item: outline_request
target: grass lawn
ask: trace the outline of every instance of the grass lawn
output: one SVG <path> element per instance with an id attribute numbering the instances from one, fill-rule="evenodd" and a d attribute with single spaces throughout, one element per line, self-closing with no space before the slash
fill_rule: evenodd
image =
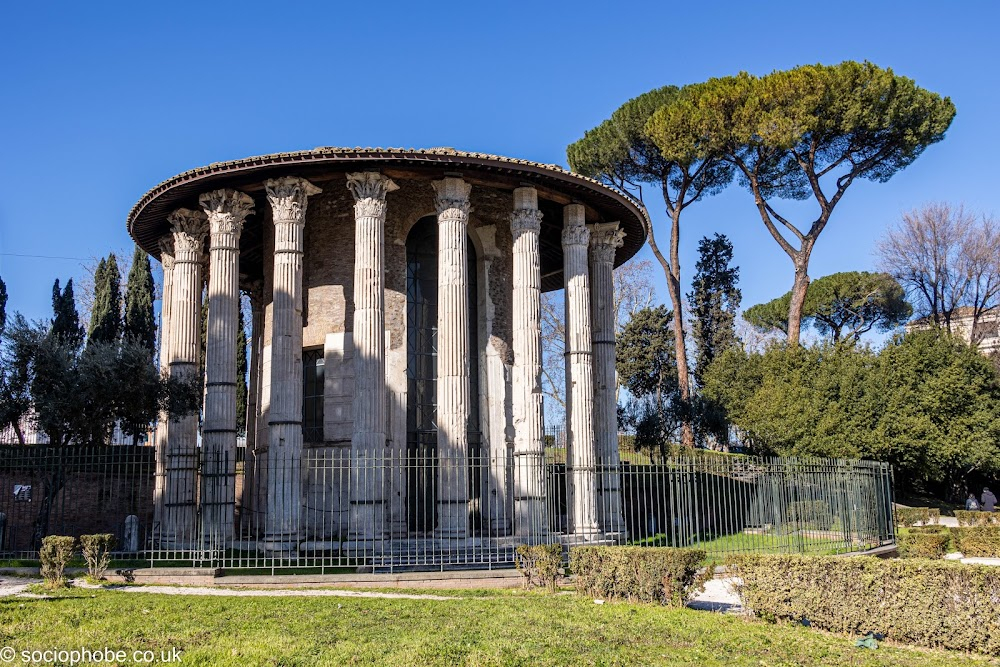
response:
<path id="1" fill-rule="evenodd" d="M 722 561 L 728 554 L 749 552 L 771 554 L 800 553 L 804 552 L 815 555 L 830 555 L 852 550 L 843 541 L 790 534 L 784 535 L 739 533 L 693 543 L 688 547 L 707 551 L 707 560 Z M 667 536 L 662 533 L 651 537 L 637 540 L 633 544 L 652 546 L 669 546 Z"/>
<path id="2" fill-rule="evenodd" d="M 799 626 L 769 624 L 733 616 L 621 603 L 599 605 L 574 595 L 550 595 L 518 592 L 456 593 L 460 598 L 446 601 L 360 598 L 255 598 L 176 596 L 74 589 L 53 599 L 0 598 L 0 644 L 19 650 L 76 647 L 168 651 L 175 646 L 183 652 L 182 665 L 324 665 L 347 664 L 392 665 L 623 665 L 628 664 L 755 665 L 854 665 L 944 666 L 1000 664 L 960 654 L 884 646 L 876 650 L 854 648 L 853 638 L 830 635 Z"/>

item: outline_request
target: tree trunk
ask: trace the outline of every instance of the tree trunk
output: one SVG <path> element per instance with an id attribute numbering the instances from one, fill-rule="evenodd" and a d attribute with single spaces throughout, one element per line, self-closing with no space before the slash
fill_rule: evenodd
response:
<path id="1" fill-rule="evenodd" d="M 20 426 L 19 420 L 15 420 L 12 425 L 16 436 L 20 445 L 25 445 L 25 438 L 22 430 Z"/>
<path id="2" fill-rule="evenodd" d="M 797 347 L 800 343 L 801 323 L 804 304 L 810 279 L 808 275 L 808 264 L 811 253 L 813 241 L 808 239 L 803 242 L 803 248 L 796 253 L 793 259 L 795 270 L 795 276 L 791 293 L 788 317 L 788 327 L 787 338 L 790 347 Z"/>
<path id="3" fill-rule="evenodd" d="M 50 475 L 45 476 L 45 487 L 41 496 L 41 501 L 36 517 L 32 541 L 35 549 L 40 549 L 43 540 L 48 534 L 50 517 L 57 495 L 65 485 L 64 452 L 60 449 L 55 465 Z"/>
<path id="4" fill-rule="evenodd" d="M 651 249 L 664 271 L 673 312 L 673 318 L 676 356 L 681 405 L 681 442 L 683 446 L 693 448 L 695 443 L 690 407 L 689 372 L 687 363 L 683 324 L 683 312 L 684 304 L 681 295 L 679 257 L 679 219 L 681 211 L 678 206 L 671 211 L 667 210 L 671 217 L 670 252 L 670 262 L 666 261 L 656 244 L 651 226 L 647 234 Z"/>

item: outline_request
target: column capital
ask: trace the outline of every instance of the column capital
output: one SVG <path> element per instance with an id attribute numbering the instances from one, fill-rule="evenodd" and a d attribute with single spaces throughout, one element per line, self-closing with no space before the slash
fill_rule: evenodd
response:
<path id="1" fill-rule="evenodd" d="M 347 173 L 347 186 L 355 200 L 355 217 L 383 217 L 385 213 L 385 203 L 387 194 L 399 189 L 398 185 L 389 178 L 375 171 Z"/>
<path id="2" fill-rule="evenodd" d="M 618 221 L 614 222 L 589 224 L 590 232 L 591 260 L 595 262 L 614 263 L 616 249 L 622 247 L 626 233 L 620 229 Z"/>
<path id="3" fill-rule="evenodd" d="M 443 179 L 431 182 L 436 194 L 435 203 L 436 210 L 439 216 L 446 214 L 450 211 L 457 211 L 462 217 L 467 218 L 470 208 L 469 197 L 472 186 L 461 178 L 453 177 L 447 177 Z"/>
<path id="4" fill-rule="evenodd" d="M 204 193 L 199 196 L 199 203 L 207 215 L 211 234 L 214 236 L 218 234 L 240 234 L 246 217 L 254 211 L 254 202 L 250 196 L 242 192 L 227 188 Z"/>
<path id="5" fill-rule="evenodd" d="M 169 215 L 167 219 L 171 226 L 173 240 L 175 260 L 180 261 L 181 254 L 189 255 L 193 254 L 194 258 L 184 257 L 188 261 L 199 261 L 203 253 L 204 241 L 207 231 L 207 217 L 204 212 L 181 208 L 176 210 Z"/>
<path id="6" fill-rule="evenodd" d="M 308 197 L 322 192 L 322 190 L 305 179 L 298 177 L 289 176 L 276 179 L 270 179 L 265 182 L 266 193 L 272 208 L 274 222 L 288 222 L 300 224 L 304 224 Z"/>
<path id="7" fill-rule="evenodd" d="M 165 271 L 172 271 L 174 263 L 174 240 L 172 234 L 166 234 L 158 239 L 158 245 L 160 249 L 160 261 L 161 265 Z"/>
<path id="8" fill-rule="evenodd" d="M 528 233 L 539 234 L 543 217 L 542 212 L 536 209 L 515 209 L 511 215 L 511 229 L 515 240 L 523 234 Z"/>

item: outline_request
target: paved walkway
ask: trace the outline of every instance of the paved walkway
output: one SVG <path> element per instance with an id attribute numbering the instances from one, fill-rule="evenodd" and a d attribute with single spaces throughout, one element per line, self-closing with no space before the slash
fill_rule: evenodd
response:
<path id="1" fill-rule="evenodd" d="M 82 579 L 71 580 L 73 587 L 87 589 L 100 589 L 128 593 L 241 597 L 324 597 L 402 599 L 445 601 L 461 600 L 466 598 L 429 594 L 414 594 L 334 589 L 330 588 L 316 589 L 245 589 L 193 586 L 145 585 L 141 586 L 117 585 L 103 587 L 91 584 Z M 687 605 L 698 610 L 732 613 L 742 613 L 738 596 L 731 590 L 732 578 L 717 578 L 706 583 L 705 590 Z M 41 583 L 39 579 L 4 576 L 0 576 L 0 596 L 12 596 L 36 598 L 47 596 L 26 592 L 29 585 Z"/>

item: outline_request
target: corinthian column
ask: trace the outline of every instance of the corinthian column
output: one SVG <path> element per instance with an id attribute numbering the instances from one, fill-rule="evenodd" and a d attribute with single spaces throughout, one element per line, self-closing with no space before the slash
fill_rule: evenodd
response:
<path id="1" fill-rule="evenodd" d="M 515 434 L 514 447 L 514 534 L 531 539 L 546 532 L 544 509 L 545 492 L 544 485 L 543 397 L 541 383 L 541 288 L 539 238 L 542 214 L 538 209 L 536 189 L 529 187 L 514 189 L 514 208 L 511 218 L 513 241 L 513 281 L 512 304 L 514 361 L 512 373 L 512 405 Z"/>
<path id="2" fill-rule="evenodd" d="M 303 234 L 308 197 L 322 191 L 305 180 L 294 176 L 268 180 L 265 184 L 268 199 L 271 205 L 274 228 L 274 250 L 272 292 L 272 334 L 269 421 L 267 516 L 265 530 L 265 548 L 292 556 L 298 546 L 301 508 L 302 392 L 301 344 L 302 330 L 302 276 Z"/>
<path id="3" fill-rule="evenodd" d="M 199 201 L 208 218 L 210 232 L 207 336 L 205 364 L 206 380 L 202 452 L 202 477 L 201 486 L 203 535 L 209 545 L 218 548 L 230 544 L 234 536 L 236 449 L 236 382 L 237 378 L 236 353 L 239 301 L 239 240 L 245 219 L 253 210 L 253 199 L 246 194 L 230 189 L 222 189 L 200 195 Z"/>
<path id="4" fill-rule="evenodd" d="M 161 375 L 169 372 L 170 353 L 169 349 L 170 323 L 169 317 L 172 294 L 174 263 L 174 247 L 172 233 L 159 238 L 160 260 L 163 270 L 162 293 L 160 319 L 160 353 L 159 364 Z M 169 415 L 164 411 L 160 411 L 155 438 L 155 447 L 156 465 L 154 485 L 154 524 L 158 526 L 162 523 L 165 498 L 165 478 Z"/>
<path id="5" fill-rule="evenodd" d="M 581 204 L 571 204 L 564 207 L 564 227 L 562 237 L 564 263 L 566 322 L 566 353 L 568 409 L 568 474 L 569 478 L 568 501 L 572 533 L 583 539 L 594 539 L 598 533 L 596 497 L 596 459 L 593 414 L 594 396 L 590 302 L 590 290 L 588 270 L 588 246 L 590 233 L 585 224 L 585 210 Z"/>
<path id="6" fill-rule="evenodd" d="M 468 272 L 468 225 L 470 185 L 460 178 L 450 177 L 432 183 L 437 195 L 435 202 L 438 216 L 438 274 L 437 417 L 438 444 L 437 533 L 443 537 L 464 539 L 468 532 L 468 472 L 467 468 L 468 438 L 467 430 L 470 407 Z"/>
<path id="7" fill-rule="evenodd" d="M 204 212 L 179 209 L 168 217 L 173 235 L 174 261 L 169 312 L 169 375 L 174 379 L 189 380 L 198 374 L 200 343 L 201 300 L 203 281 L 202 277 L 206 220 Z M 198 415 L 194 414 L 168 421 L 164 476 L 165 482 L 160 545 L 164 548 L 191 549 L 196 538 L 197 504 L 197 453 Z"/>
<path id="8" fill-rule="evenodd" d="M 246 450 L 241 505 L 241 529 L 255 528 L 256 524 L 255 517 L 261 505 L 258 499 L 259 493 L 259 483 L 257 453 L 257 435 L 261 398 L 261 366 L 263 331 L 263 280 L 257 279 L 250 282 L 248 292 L 251 314 L 251 330 L 249 376 L 246 423 Z"/>
<path id="9" fill-rule="evenodd" d="M 620 461 L 618 443 L 615 360 L 615 324 L 616 314 L 614 301 L 613 268 L 616 249 L 622 246 L 625 233 L 620 230 L 617 222 L 595 224 L 591 226 L 590 268 L 593 360 L 594 384 L 594 422 L 598 472 L 598 520 L 602 533 L 623 537 L 624 527 L 622 513 L 620 484 Z"/>
<path id="10" fill-rule="evenodd" d="M 399 188 L 393 181 L 375 172 L 361 172 L 347 174 L 347 186 L 355 198 L 354 312 L 353 331 L 355 378 L 354 382 L 352 452 L 352 481 L 350 495 L 349 539 L 354 542 L 380 541 L 385 533 L 384 498 L 386 399 L 385 367 L 384 258 L 384 228 L 386 212 L 386 194 Z"/>

